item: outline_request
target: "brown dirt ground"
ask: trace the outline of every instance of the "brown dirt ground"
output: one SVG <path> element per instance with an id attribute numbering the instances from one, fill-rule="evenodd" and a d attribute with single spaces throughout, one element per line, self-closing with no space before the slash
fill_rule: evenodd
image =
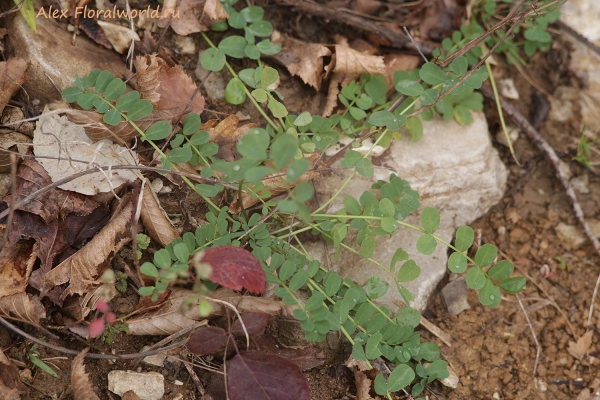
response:
<path id="1" fill-rule="evenodd" d="M 497 145 L 510 172 L 508 187 L 504 198 L 485 215 L 472 225 L 483 242 L 496 244 L 506 258 L 514 260 L 517 270 L 532 277 L 521 297 L 525 307 L 535 305 L 551 296 L 557 306 L 547 305 L 528 313 L 542 349 L 537 374 L 533 374 L 536 346 L 525 317 L 514 297 L 508 295 L 497 309 L 482 308 L 478 303 L 475 292 L 468 295 L 471 309 L 456 316 L 448 314 L 438 291 L 433 295 L 425 317 L 453 337 L 453 347 L 447 347 L 426 330 L 420 330 L 424 339 L 438 341 L 443 355 L 460 378 L 460 384 L 454 391 L 436 382 L 423 393 L 434 399 L 574 399 L 598 376 L 598 360 L 591 356 L 578 361 L 567 352 L 568 343 L 583 335 L 591 296 L 597 276 L 598 258 L 588 243 L 577 249 L 570 248 L 556 236 L 554 228 L 558 223 L 577 224 L 567 199 L 549 164 L 527 139 L 522 137 L 515 144 L 516 156 L 522 166 L 517 165 L 505 147 Z M 159 372 L 165 376 L 165 399 L 196 399 L 200 397 L 186 369 L 179 363 L 167 362 L 163 368 L 142 364 L 136 365 L 89 360 L 85 365 L 101 399 L 117 398 L 106 390 L 106 375 L 116 368 Z M 565 162 L 569 163 L 574 176 L 588 173 L 590 193 L 579 197 L 587 218 L 600 218 L 600 176 L 569 160 L 575 153 L 581 127 L 575 111 L 574 119 L 562 124 L 546 120 L 540 130 Z M 356 392 L 352 375 L 343 365 L 349 349 L 342 343 L 339 350 L 333 351 L 324 346 L 325 361 L 323 365 L 306 372 L 313 398 L 325 400 L 354 398 Z M 50 398 L 68 400 L 73 398 L 70 386 L 70 363 L 73 358 L 39 347 L 40 354 L 58 371 L 59 379 L 34 369 L 32 382 L 28 382 L 33 400 Z M 558 45 L 548 54 L 537 55 L 528 68 L 533 77 L 553 94 L 559 84 L 579 88 L 581 84 L 553 60 L 564 59 L 567 46 Z M 291 110 L 300 111 L 316 103 L 314 90 L 306 88 L 281 70 L 284 92 L 291 101 L 301 100 L 290 105 Z M 0 327 L 0 343 L 8 356 L 30 367 L 26 355 L 32 343 Z M 124 353 L 138 352 L 144 345 L 154 343 L 161 338 L 119 335 L 112 347 L 96 343 L 97 351 Z M 190 224 L 183 209 L 202 208 L 185 193 L 160 196 L 168 213 L 182 213 L 183 223 Z M 503 68 L 504 74 L 513 78 L 522 95 L 518 105 L 525 115 L 529 115 L 532 93 L 529 83 L 513 69 Z M 49 342 L 80 351 L 85 345 L 68 334 L 51 328 L 59 323 L 50 317 L 46 326 L 62 339 Z M 113 301 L 113 308 L 127 309 L 133 294 L 130 290 Z M 206 108 L 226 113 L 240 110 L 219 102 L 208 101 Z M 192 76 L 197 62 L 196 55 L 180 60 Z M 494 107 L 488 105 L 486 109 L 492 132 L 498 124 Z M 212 375 L 197 369 L 202 383 L 209 388 Z M 540 274 L 540 267 L 547 263 L 555 277 L 545 278 Z M 596 310 L 592 329 L 598 333 L 600 310 Z M 559 258 L 566 263 L 566 271 L 558 270 Z M 173 45 L 172 38 L 167 34 L 166 47 Z M 24 327 L 28 332 L 40 336 L 35 329 Z M 245 107 L 252 117 L 256 117 L 252 107 Z M 593 339 L 591 350 L 597 349 L 597 338 Z M 562 314 L 576 331 L 571 331 Z M 203 119 L 215 116 L 207 112 Z M 184 385 L 176 385 L 175 380 L 181 381 Z"/>

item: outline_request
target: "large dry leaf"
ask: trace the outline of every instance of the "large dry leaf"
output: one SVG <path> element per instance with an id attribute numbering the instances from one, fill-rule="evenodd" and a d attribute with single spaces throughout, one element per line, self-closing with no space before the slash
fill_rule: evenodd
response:
<path id="1" fill-rule="evenodd" d="M 278 61 L 284 65 L 293 76 L 298 76 L 307 84 L 319 91 L 323 78 L 324 72 L 323 68 L 324 64 L 323 57 L 330 56 L 331 52 L 328 48 L 320 44 L 306 43 L 285 35 L 281 35 L 277 42 L 282 44 L 282 51 L 273 57 Z"/>
<path id="2" fill-rule="evenodd" d="M 54 182 L 94 167 L 94 165 L 104 166 L 127 165 L 134 165 L 138 163 L 138 157 L 134 151 L 120 146 L 107 139 L 93 143 L 82 127 L 71 122 L 64 116 L 51 115 L 40 117 L 34 135 L 33 143 L 36 156 L 57 157 L 59 159 L 47 158 L 40 158 L 39 160 Z M 128 182 L 134 181 L 138 178 L 132 170 L 109 170 L 84 176 L 71 181 L 60 186 L 61 189 L 69 190 L 88 195 L 93 195 L 103 192 L 108 192 Z"/>
<path id="3" fill-rule="evenodd" d="M 589 329 L 583 336 L 578 339 L 576 343 L 569 340 L 569 346 L 567 349 L 570 354 L 574 357 L 580 360 L 586 355 L 589 350 L 590 346 L 592 342 L 593 331 Z"/>
<path id="4" fill-rule="evenodd" d="M 29 62 L 15 56 L 7 61 L 0 62 L 0 115 L 12 97 L 21 87 L 20 85 L 24 83 L 27 79 L 26 70 L 30 64 Z"/>
<path id="5" fill-rule="evenodd" d="M 345 79 L 345 75 L 340 73 L 335 73 L 332 77 L 329 84 L 328 93 L 325 106 L 322 115 L 325 118 L 330 116 L 337 105 L 338 101 L 338 95 L 340 91 L 340 87 L 342 83 Z"/>
<path id="6" fill-rule="evenodd" d="M 250 193 L 246 192 L 242 193 L 242 199 L 241 203 L 238 195 L 230 205 L 229 213 L 237 214 L 243 211 L 241 209 L 246 209 L 259 202 L 261 193 L 270 192 L 272 196 L 276 196 L 287 191 L 289 188 L 303 182 L 311 180 L 318 176 L 318 171 L 310 170 L 301 175 L 297 182 L 292 185 L 286 182 L 285 177 L 280 174 L 275 174 L 269 175 L 261 181 L 265 186 L 260 190 L 256 191 L 258 198 L 253 198 Z M 311 166 L 315 162 L 318 157 L 318 154 L 312 154 L 304 156 L 311 162 Z"/>
<path id="7" fill-rule="evenodd" d="M 364 55 L 358 51 L 346 46 L 340 45 L 335 45 L 336 58 L 334 72 L 337 72 L 347 74 L 362 74 L 385 75 L 386 67 L 382 56 Z"/>
<path id="8" fill-rule="evenodd" d="M 71 379 L 74 395 L 74 400 L 101 400 L 94 391 L 88 375 L 85 371 L 84 360 L 85 356 L 90 348 L 86 348 L 78 355 L 74 359 L 72 363 Z"/>
<path id="9" fill-rule="evenodd" d="M 177 34 L 185 36 L 191 33 L 206 31 L 215 23 L 219 21 L 223 21 L 229 17 L 227 13 L 219 0 L 164 0 L 164 8 L 158 23 L 159 27 L 163 28 L 170 24 L 170 25 Z"/>
<path id="10" fill-rule="evenodd" d="M 114 24 L 101 20 L 97 20 L 97 23 L 102 29 L 106 35 L 106 37 L 112 46 L 118 53 L 123 54 L 129 49 L 132 41 L 140 41 L 140 38 L 137 33 L 129 27 Z"/>
<path id="11" fill-rule="evenodd" d="M 91 140 L 95 142 L 104 139 L 109 139 L 122 144 L 139 136 L 138 131 L 130 124 L 125 121 L 116 126 L 108 126 L 102 122 L 103 115 L 94 111 L 78 110 L 68 110 L 67 115 L 68 119 L 72 122 L 83 127 L 86 133 Z M 150 126 L 157 122 L 164 121 L 170 121 L 174 117 L 169 111 L 154 110 L 150 115 L 141 120 L 134 122 L 142 131 L 146 131 Z"/>
<path id="12" fill-rule="evenodd" d="M 135 61 L 137 73 L 137 83 L 139 92 L 141 97 L 148 100 L 155 106 L 157 110 L 165 110 L 173 113 L 173 118 L 177 118 L 184 113 L 192 112 L 200 115 L 204 109 L 205 99 L 197 90 L 197 86 L 194 82 L 185 72 L 182 67 L 178 65 L 170 67 L 165 60 L 155 55 L 147 55 L 145 56 L 138 56 Z"/>
<path id="13" fill-rule="evenodd" d="M 29 323 L 36 326 L 39 326 L 39 321 L 46 318 L 45 310 L 37 296 L 29 296 L 24 292 L 8 296 L 0 299 L 0 315 L 15 318 L 21 321 Z"/>
<path id="14" fill-rule="evenodd" d="M 227 161 L 232 161 L 235 159 L 233 151 L 239 139 L 251 129 L 256 127 L 256 124 L 250 123 L 240 126 L 238 117 L 234 115 L 230 115 L 215 126 L 218 120 L 210 120 L 203 124 L 201 129 L 206 130 L 209 132 L 211 142 L 218 144 L 219 147 L 218 152 L 215 157 L 224 159 Z"/>
<path id="15" fill-rule="evenodd" d="M 30 275 L 37 257 L 30 243 L 20 243 L 14 244 L 10 243 L 6 243 L 0 252 L 0 298 L 24 292 Z"/>
<path id="16" fill-rule="evenodd" d="M 129 334 L 140 335 L 169 335 L 189 327 L 193 328 L 207 324 L 206 320 L 225 315 L 233 311 L 221 303 L 211 301 L 212 311 L 208 316 L 201 316 L 199 312 L 199 301 L 198 296 L 194 291 L 177 289 L 172 291 L 167 299 L 157 310 L 126 321 L 129 328 Z M 261 297 L 243 296 L 231 290 L 221 288 L 212 293 L 210 297 L 226 302 L 237 308 L 240 313 L 258 312 L 280 317 L 293 318 L 294 306 L 287 306 L 283 302 Z"/>
<path id="17" fill-rule="evenodd" d="M 66 314 L 69 315 L 78 321 L 82 320 L 92 311 L 97 309 L 96 305 L 98 301 L 102 301 L 108 303 L 116 296 L 117 292 L 114 281 L 101 284 L 95 289 L 88 292 L 82 296 L 70 296 L 64 303 L 63 309 Z"/>
<path id="18" fill-rule="evenodd" d="M 109 222 L 80 250 L 64 261 L 46 275 L 45 289 L 50 290 L 55 286 L 70 282 L 68 287 L 61 295 L 59 299 L 63 300 L 70 294 L 84 294 L 92 287 L 96 285 L 96 279 L 105 270 L 116 253 L 131 240 L 129 225 L 131 220 L 132 207 L 130 195 L 122 199 L 120 205 Z"/>
<path id="19" fill-rule="evenodd" d="M 4 354 L 0 346 L 0 400 L 25 400 L 29 399 L 29 389 L 20 381 L 19 374 L 19 370 Z"/>
<path id="20" fill-rule="evenodd" d="M 180 233 L 171 223 L 162 207 L 161 207 L 158 199 L 152 188 L 148 180 L 144 187 L 141 214 L 141 218 L 149 236 L 163 246 L 165 246 L 176 238 L 180 237 Z"/>

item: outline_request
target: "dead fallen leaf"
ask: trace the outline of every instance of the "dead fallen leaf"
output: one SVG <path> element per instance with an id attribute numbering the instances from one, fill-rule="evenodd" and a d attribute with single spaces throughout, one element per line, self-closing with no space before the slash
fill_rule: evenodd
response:
<path id="1" fill-rule="evenodd" d="M 219 148 L 215 157 L 224 159 L 227 161 L 232 161 L 235 159 L 233 151 L 239 139 L 251 129 L 256 127 L 256 124 L 250 123 L 240 126 L 239 125 L 239 119 L 234 115 L 230 115 L 215 126 L 217 120 L 210 120 L 203 124 L 201 129 L 206 130 L 209 132 L 211 142 L 218 144 Z"/>
<path id="2" fill-rule="evenodd" d="M 180 233 L 172 224 L 168 218 L 153 190 L 149 181 L 147 181 L 144 187 L 141 214 L 141 218 L 149 236 L 163 246 L 165 246 L 170 243 L 175 238 L 180 237 Z"/>
<path id="3" fill-rule="evenodd" d="M 117 292 L 114 282 L 103 283 L 95 289 L 88 292 L 82 296 L 69 296 L 64 303 L 63 309 L 67 315 L 69 315 L 78 321 L 83 320 L 91 311 L 96 310 L 96 304 L 99 300 L 108 303 L 116 296 Z"/>
<path id="4" fill-rule="evenodd" d="M 93 144 L 82 127 L 69 121 L 66 116 L 51 115 L 47 116 L 42 115 L 37 124 L 33 139 L 35 156 L 58 157 L 58 159 L 50 158 L 40 158 L 39 162 L 48 173 L 54 182 L 72 175 L 93 168 L 93 165 L 107 166 L 120 165 L 134 165 L 138 163 L 137 153 L 129 149 L 120 146 L 105 138 Z M 93 195 L 103 192 L 109 192 L 128 182 L 137 180 L 136 174 L 130 170 L 110 170 L 87 175 L 71 181 L 60 186 L 61 189 L 68 190 L 88 195 Z M 50 111 L 46 107 L 44 114 Z"/>
<path id="5" fill-rule="evenodd" d="M 298 365 L 303 372 L 321 365 L 325 362 L 325 357 L 322 349 L 316 346 L 309 346 L 301 348 L 290 348 L 286 347 L 280 343 L 273 337 L 269 335 L 261 335 L 252 338 L 257 345 L 258 349 L 268 354 L 275 354 L 289 359 Z"/>
<path id="6" fill-rule="evenodd" d="M 26 154 L 30 146 L 28 145 L 32 142 L 29 137 L 21 133 L 16 132 L 10 129 L 0 128 L 0 149 L 15 151 L 21 154 Z M 11 169 L 11 163 L 10 154 L 5 152 L 0 152 L 0 173 L 9 173 Z"/>
<path id="7" fill-rule="evenodd" d="M 345 75 L 340 73 L 335 73 L 332 77 L 330 81 L 326 102 L 322 116 L 325 118 L 330 116 L 337 105 L 338 101 L 338 96 L 342 83 L 345 79 Z"/>
<path id="8" fill-rule="evenodd" d="M 89 347 L 81 351 L 74 359 L 72 363 L 71 379 L 74 395 L 74 400 L 101 400 L 94 391 L 88 375 L 85 371 L 84 358 L 89 350 Z"/>
<path id="9" fill-rule="evenodd" d="M 207 31 L 215 23 L 219 21 L 223 21 L 229 17 L 219 0 L 164 0 L 164 8 L 158 23 L 159 27 L 164 28 L 169 24 L 177 34 L 184 36 L 197 32 Z"/>
<path id="10" fill-rule="evenodd" d="M 196 92 L 197 86 L 193 81 L 185 72 L 182 67 L 178 65 L 170 67 L 165 60 L 155 55 L 148 55 L 144 56 L 138 56 L 134 62 L 137 70 L 137 83 L 141 98 L 148 99 L 157 109 L 172 112 L 173 118 L 177 118 L 184 113 L 192 112 L 200 115 L 204 109 L 205 100 L 200 92 Z M 191 99 L 191 104 L 186 108 Z"/>
<path id="11" fill-rule="evenodd" d="M 129 390 L 122 395 L 121 400 L 141 400 L 133 390 Z"/>
<path id="12" fill-rule="evenodd" d="M 20 108 L 14 108 L 5 108 L 4 112 L 2 112 L 2 117 L 0 122 L 4 125 L 9 126 L 13 130 L 23 134 L 31 138 L 33 137 L 33 132 L 35 128 L 35 124 L 30 121 L 24 121 L 25 118 L 23 112 Z"/>
<path id="13" fill-rule="evenodd" d="M 83 15 L 79 15 L 76 22 L 77 22 L 79 28 L 86 33 L 86 35 L 98 44 L 108 49 L 112 49 L 111 43 L 108 39 L 106 35 L 104 30 L 100 26 L 98 20 L 91 18 L 87 18 Z"/>
<path id="14" fill-rule="evenodd" d="M 83 127 L 88 137 L 95 142 L 105 139 L 110 139 L 123 145 L 128 141 L 133 139 L 139 137 L 138 131 L 131 125 L 125 121 L 114 127 L 110 127 L 102 122 L 103 115 L 94 111 L 78 110 L 68 110 L 67 114 L 67 118 L 73 123 Z M 174 117 L 170 112 L 158 110 L 154 110 L 150 115 L 141 120 L 136 121 L 136 125 L 144 132 L 153 124 L 160 121 L 170 121 Z"/>
<path id="15" fill-rule="evenodd" d="M 242 212 L 242 209 L 247 209 L 260 201 L 260 194 L 267 192 L 271 192 L 271 196 L 276 196 L 287 191 L 290 188 L 302 182 L 308 181 L 318 176 L 318 172 L 314 171 L 308 171 L 301 175 L 297 182 L 293 185 L 288 184 L 285 180 L 285 177 L 280 174 L 273 174 L 266 177 L 261 181 L 264 185 L 264 187 L 255 193 L 259 195 L 258 198 L 254 198 L 247 192 L 243 192 L 242 196 L 241 205 L 240 203 L 239 196 L 236 196 L 230 207 L 229 212 L 235 214 Z M 318 157 L 318 154 L 310 154 L 305 157 L 313 164 Z"/>
<path id="16" fill-rule="evenodd" d="M 27 283 L 37 257 L 35 253 L 32 249 L 31 243 L 6 243 L 0 252 L 0 298 L 24 292 L 27 286 Z"/>
<path id="17" fill-rule="evenodd" d="M 574 357 L 580 360 L 586 355 L 589 349 L 592 342 L 593 331 L 589 330 L 581 337 L 577 341 L 577 343 L 569 341 L 567 351 Z"/>
<path id="18" fill-rule="evenodd" d="M 15 94 L 20 90 L 21 86 L 27 79 L 26 70 L 30 64 L 29 62 L 17 57 L 13 57 L 6 61 L 0 62 L 0 115 L 7 104 L 14 94 Z"/>
<path id="19" fill-rule="evenodd" d="M 0 315 L 11 317 L 36 326 L 39 326 L 39 321 L 45 319 L 46 315 L 45 309 L 37 296 L 29 296 L 24 292 L 8 296 L 0 299 Z"/>
<path id="20" fill-rule="evenodd" d="M 45 290 L 50 290 L 55 286 L 69 282 L 68 288 L 61 294 L 60 299 L 64 300 L 68 295 L 85 293 L 96 284 L 97 277 L 105 270 L 116 253 L 131 240 L 129 226 L 132 211 L 131 196 L 127 195 L 121 201 L 109 222 L 80 250 L 57 266 L 46 275 Z"/>
<path id="21" fill-rule="evenodd" d="M 0 399 L 5 400 L 29 400 L 29 389 L 20 381 L 19 374 L 19 369 L 6 357 L 1 348 L 0 349 Z"/>
<path id="22" fill-rule="evenodd" d="M 384 61 L 386 70 L 385 73 L 385 80 L 387 85 L 390 90 L 394 90 L 394 83 L 393 76 L 396 71 L 409 71 L 415 69 L 419 65 L 420 61 L 420 57 L 414 55 L 402 54 L 388 54 L 384 56 Z"/>
<path id="23" fill-rule="evenodd" d="M 382 57 L 362 54 L 358 51 L 346 46 L 339 45 L 335 45 L 335 49 L 336 57 L 335 66 L 333 71 L 346 74 L 362 74 L 385 75 L 385 64 Z"/>
<path id="24" fill-rule="evenodd" d="M 366 14 L 372 14 L 380 8 L 382 4 L 380 1 L 374 0 L 356 0 L 353 5 L 354 10 L 361 13 Z"/>
<path id="25" fill-rule="evenodd" d="M 360 371 L 356 369 L 353 371 L 354 373 L 356 389 L 356 399 L 359 400 L 374 400 L 370 395 L 371 385 L 372 387 L 372 381 L 367 377 L 365 373 Z"/>
<path id="26" fill-rule="evenodd" d="M 320 44 L 306 43 L 285 35 L 280 35 L 280 39 L 277 43 L 282 43 L 282 51 L 273 57 L 277 61 L 284 65 L 293 76 L 298 76 L 307 84 L 320 91 L 324 73 L 323 68 L 324 64 L 323 57 L 330 56 L 331 52 L 328 48 Z"/>
<path id="27" fill-rule="evenodd" d="M 268 314 L 272 316 L 278 316 L 288 318 L 293 318 L 293 311 L 298 306 L 289 306 L 280 301 L 264 297 L 243 296 L 229 289 L 221 288 L 213 292 L 210 297 L 230 303 L 237 308 L 240 313 L 245 313 L 256 312 Z M 213 310 L 208 318 L 226 315 L 227 311 L 226 306 L 219 303 L 212 302 Z"/>
<path id="28" fill-rule="evenodd" d="M 98 25 L 101 27 L 105 34 L 107 39 L 115 50 L 120 54 L 124 54 L 130 47 L 132 41 L 140 41 L 140 38 L 135 31 L 128 27 L 110 23 L 102 20 L 97 20 Z"/>

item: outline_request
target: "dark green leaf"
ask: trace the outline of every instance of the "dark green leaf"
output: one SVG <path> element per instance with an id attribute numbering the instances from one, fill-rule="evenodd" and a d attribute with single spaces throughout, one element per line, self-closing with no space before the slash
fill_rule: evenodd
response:
<path id="1" fill-rule="evenodd" d="M 111 81 L 108 85 L 105 90 L 105 98 L 110 101 L 116 100 L 118 98 L 123 94 L 126 89 L 126 85 L 121 78 L 116 78 Z"/>
<path id="2" fill-rule="evenodd" d="M 500 282 L 500 287 L 508 293 L 511 294 L 515 294 L 519 292 L 525 288 L 526 283 L 526 279 L 520 276 L 505 279 Z"/>
<path id="3" fill-rule="evenodd" d="M 374 386 L 375 392 L 379 395 L 383 396 L 387 395 L 388 391 L 387 388 L 387 384 L 383 374 L 379 373 L 376 377 L 374 381 Z"/>
<path id="4" fill-rule="evenodd" d="M 249 32 L 256 36 L 261 37 L 265 37 L 270 36 L 273 32 L 273 27 L 271 23 L 262 19 L 261 21 L 257 21 L 250 24 L 247 28 Z"/>
<path id="5" fill-rule="evenodd" d="M 356 312 L 355 318 L 354 319 L 356 324 L 362 325 L 370 319 L 375 309 L 374 308 L 370 303 L 365 302 L 360 306 Z"/>
<path id="6" fill-rule="evenodd" d="M 293 159 L 297 152 L 298 146 L 298 142 L 297 138 L 292 135 L 288 134 L 284 134 L 277 138 L 271 147 L 270 157 L 274 159 L 275 163 L 275 167 L 277 170 L 281 170 L 290 163 Z"/>
<path id="7" fill-rule="evenodd" d="M 381 340 L 381 333 L 375 333 L 368 339 L 365 348 L 365 353 L 367 358 L 372 360 L 377 358 L 381 356 L 381 352 L 378 347 Z"/>
<path id="8" fill-rule="evenodd" d="M 398 223 L 396 219 L 391 217 L 384 217 L 381 221 L 381 227 L 384 231 L 388 233 L 392 233 L 396 231 L 398 228 Z"/>
<path id="9" fill-rule="evenodd" d="M 70 87 L 63 90 L 62 95 L 63 98 L 66 102 L 71 103 L 77 101 L 78 97 L 83 94 L 82 90 L 76 87 Z"/>
<path id="10" fill-rule="evenodd" d="M 200 129 L 202 124 L 201 119 L 199 115 L 194 113 L 191 113 L 187 115 L 186 114 L 185 121 L 183 128 L 183 133 L 186 137 L 195 133 Z"/>
<path id="11" fill-rule="evenodd" d="M 437 85 L 445 82 L 446 78 L 444 73 L 439 66 L 432 62 L 428 62 L 423 65 L 419 71 L 419 75 L 422 80 L 427 83 L 431 85 Z"/>
<path id="12" fill-rule="evenodd" d="M 94 93 L 87 92 L 82 94 L 78 96 L 77 101 L 78 105 L 82 107 L 84 109 L 88 110 L 92 108 L 94 103 L 98 98 L 98 96 Z"/>
<path id="13" fill-rule="evenodd" d="M 506 279 L 511 275 L 514 270 L 513 263 L 508 260 L 504 260 L 499 262 L 493 266 L 488 270 L 488 274 L 491 279 L 498 280 L 502 280 Z"/>
<path id="14" fill-rule="evenodd" d="M 262 54 L 269 55 L 274 55 L 280 52 L 281 50 L 281 44 L 276 44 L 278 45 L 273 44 L 269 39 L 265 39 L 260 42 L 256 45 L 258 49 Z"/>
<path id="15" fill-rule="evenodd" d="M 196 192 L 202 196 L 208 197 L 212 197 L 216 196 L 219 192 L 223 190 L 223 186 L 218 185 L 197 184 L 195 187 Z"/>
<path id="16" fill-rule="evenodd" d="M 129 109 L 127 116 L 133 121 L 141 120 L 151 114 L 153 110 L 152 104 L 146 99 L 142 99 L 133 104 Z"/>
<path id="17" fill-rule="evenodd" d="M 417 240 L 416 246 L 417 250 L 423 254 L 428 255 L 432 254 L 435 250 L 437 243 L 433 235 L 429 234 L 424 234 Z"/>
<path id="18" fill-rule="evenodd" d="M 168 121 L 161 121 L 152 125 L 145 133 L 146 139 L 151 140 L 161 140 L 166 138 L 170 135 L 171 131 L 171 127 Z"/>
<path id="19" fill-rule="evenodd" d="M 184 147 L 173 149 L 168 153 L 167 157 L 170 162 L 177 163 L 183 163 L 187 162 L 191 159 L 192 155 L 192 151 L 190 147 L 186 146 L 187 147 Z"/>
<path id="20" fill-rule="evenodd" d="M 418 278 L 421 272 L 421 270 L 414 260 L 407 260 L 401 267 L 398 272 L 397 278 L 397 282 L 409 282 L 414 280 Z"/>
<path id="21" fill-rule="evenodd" d="M 411 384 L 415 377 L 415 373 L 408 365 L 404 364 L 400 364 L 393 370 L 388 379 L 388 385 L 387 387 L 389 392 L 396 392 Z"/>
<path id="22" fill-rule="evenodd" d="M 250 6 L 242 9 L 239 13 L 248 23 L 256 22 L 262 20 L 262 19 L 264 15 L 264 10 L 262 7 L 256 6 Z"/>
<path id="23" fill-rule="evenodd" d="M 496 258 L 498 254 L 498 249 L 493 245 L 488 243 L 480 247 L 477 252 L 474 260 L 477 266 L 482 267 L 486 267 L 490 265 Z"/>
<path id="24" fill-rule="evenodd" d="M 121 116 L 119 112 L 117 110 L 111 109 L 103 115 L 103 122 L 104 122 L 109 125 L 114 126 L 118 126 L 121 121 Z"/>
<path id="25" fill-rule="evenodd" d="M 450 63 L 450 68 L 459 76 L 463 76 L 466 74 L 468 67 L 468 62 L 466 58 L 467 57 L 461 56 L 453 60 L 451 64 Z"/>
<path id="26" fill-rule="evenodd" d="M 272 98 L 269 98 L 268 102 L 268 106 L 269 110 L 270 110 L 275 118 L 282 118 L 288 115 L 288 112 L 284 105 L 280 102 Z"/>
<path id="27" fill-rule="evenodd" d="M 434 233 L 438 229 L 440 222 L 440 215 L 436 208 L 431 207 L 427 207 L 422 211 L 421 218 L 421 223 L 425 231 L 429 233 Z"/>
<path id="28" fill-rule="evenodd" d="M 95 85 L 95 89 L 97 94 L 103 93 L 108 85 L 108 84 L 112 82 L 114 78 L 114 75 L 108 71 L 104 70 L 102 71 L 101 71 L 96 80 Z"/>
<path id="29" fill-rule="evenodd" d="M 245 54 L 245 48 L 248 43 L 245 38 L 237 35 L 232 35 L 220 41 L 218 48 L 226 55 L 236 58 L 244 58 Z"/>
<path id="30" fill-rule="evenodd" d="M 486 279 L 484 286 L 479 291 L 479 300 L 481 304 L 488 307 L 493 308 L 500 304 L 501 299 L 501 295 L 500 290 L 497 286 L 496 287 L 490 279 Z"/>
<path id="31" fill-rule="evenodd" d="M 342 283 L 342 279 L 337 273 L 333 272 L 330 271 L 330 272 L 325 279 L 324 283 L 325 285 L 325 291 L 328 296 L 332 296 L 336 294 L 340 288 Z"/>
<path id="32" fill-rule="evenodd" d="M 149 262 L 145 262 L 140 268 L 140 272 L 144 274 L 145 275 L 150 276 L 155 278 L 158 277 L 158 270 L 155 265 Z"/>
<path id="33" fill-rule="evenodd" d="M 126 112 L 131 106 L 139 100 L 140 100 L 140 96 L 138 91 L 132 91 L 130 92 L 129 92 L 124 95 L 117 101 L 116 106 L 117 109 L 122 112 Z"/>

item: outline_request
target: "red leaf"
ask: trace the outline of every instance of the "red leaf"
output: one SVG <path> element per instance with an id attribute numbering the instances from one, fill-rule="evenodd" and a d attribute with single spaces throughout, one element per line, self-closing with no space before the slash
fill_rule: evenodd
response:
<path id="1" fill-rule="evenodd" d="M 285 358 L 273 354 L 268 355 L 258 351 L 243 351 L 233 358 L 228 370 L 227 381 L 228 392 L 231 400 L 252 400 L 256 399 L 275 400 L 286 400 L 290 399 L 301 400 L 311 400 L 310 393 L 306 379 L 296 364 Z"/>
<path id="2" fill-rule="evenodd" d="M 92 339 L 93 338 L 100 336 L 104 331 L 105 325 L 104 319 L 103 318 L 99 318 L 93 321 L 92 321 L 89 327 L 89 335 Z"/>
<path id="3" fill-rule="evenodd" d="M 254 312 L 252 313 L 246 313 L 241 315 L 242 320 L 245 326 L 247 331 L 250 336 L 262 333 L 268 324 L 270 320 L 270 315 L 263 313 Z M 231 329 L 231 333 L 236 334 L 234 335 L 244 336 L 245 334 L 240 320 L 239 319 L 234 322 Z"/>
<path id="4" fill-rule="evenodd" d="M 207 250 L 201 261 L 210 265 L 212 269 L 210 280 L 223 286 L 224 287 L 239 291 L 244 287 L 251 292 L 261 294 L 265 289 L 266 275 L 257 258 L 248 251 L 239 247 L 229 246 L 218 246 Z"/>
<path id="5" fill-rule="evenodd" d="M 226 343 L 228 336 L 227 332 L 221 328 L 217 327 L 203 327 L 196 330 L 190 337 L 187 343 L 188 349 L 193 353 L 201 356 L 215 352 L 222 348 L 222 346 Z"/>

